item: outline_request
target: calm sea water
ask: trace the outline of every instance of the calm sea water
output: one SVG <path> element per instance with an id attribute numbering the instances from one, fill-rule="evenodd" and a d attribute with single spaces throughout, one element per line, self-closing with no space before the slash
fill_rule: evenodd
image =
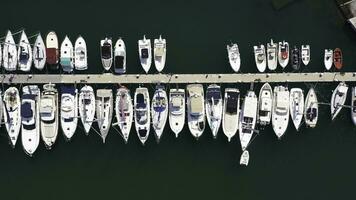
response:
<path id="1" fill-rule="evenodd" d="M 352 124 L 349 110 L 344 109 L 335 121 L 331 122 L 329 115 L 329 107 L 323 106 L 320 111 L 320 117 L 317 128 L 295 131 L 291 124 L 284 138 L 279 142 L 270 127 L 261 132 L 250 147 L 250 165 L 246 168 L 238 165 L 241 152 L 238 136 L 228 143 L 221 130 L 217 139 L 213 139 L 208 127 L 198 142 L 191 136 L 186 126 L 177 140 L 167 126 L 160 143 L 157 145 L 152 134 L 145 147 L 141 146 L 133 128 L 128 145 L 124 144 L 123 139 L 114 130 L 109 133 L 106 145 L 102 144 L 101 139 L 93 131 L 87 138 L 79 127 L 71 142 L 65 142 L 61 133 L 53 150 L 46 151 L 42 142 L 33 159 L 24 154 L 19 140 L 15 149 L 9 147 L 5 129 L 0 128 L 0 199 L 33 199 L 37 198 L 58 199 L 155 199 L 190 199 L 194 198 L 215 199 L 220 198 L 247 199 L 307 199 L 316 198 L 333 199 L 354 195 L 353 189 L 356 182 L 356 129 Z M 55 30 L 62 41 L 66 34 L 74 41 L 79 34 L 86 38 L 89 54 L 89 73 L 101 73 L 102 69 L 99 57 L 99 40 L 105 36 L 122 37 L 126 42 L 128 73 L 139 73 L 143 71 L 139 64 L 137 49 L 137 42 L 145 33 L 148 38 L 154 38 L 162 34 L 168 41 L 167 60 L 165 73 L 231 73 L 227 60 L 226 44 L 231 40 L 239 43 L 242 59 L 242 72 L 256 72 L 252 50 L 252 45 L 266 42 L 272 37 L 275 41 L 286 40 L 292 45 L 311 44 L 312 62 L 302 71 L 323 71 L 323 49 L 339 47 L 343 49 L 345 64 L 343 71 L 356 71 L 356 35 L 349 27 L 345 25 L 334 1 L 330 0 L 300 0 L 279 11 L 274 10 L 270 0 L 176 1 L 153 0 L 149 1 L 96 1 L 40 0 L 35 2 L 22 0 L 13 1 L 5 0 L 1 2 L 1 16 L 0 30 L 4 35 L 7 29 L 14 31 L 25 28 L 28 35 L 34 35 L 39 29 L 44 36 L 49 30 Z M 316 87 L 321 101 L 328 101 L 336 84 L 318 84 Z M 232 84 L 224 86 L 234 86 L 245 92 L 249 85 Z M 307 92 L 307 84 L 289 84 L 289 87 L 301 87 Z M 153 85 L 145 85 L 153 91 Z M 256 91 L 261 87 L 257 84 Z M 132 90 L 138 85 L 132 85 Z"/>

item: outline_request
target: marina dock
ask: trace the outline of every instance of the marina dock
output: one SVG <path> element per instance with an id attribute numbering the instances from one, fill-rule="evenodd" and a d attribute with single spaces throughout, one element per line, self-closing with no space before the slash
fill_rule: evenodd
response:
<path id="1" fill-rule="evenodd" d="M 342 81 L 349 82 L 356 82 L 356 72 L 313 72 L 311 73 L 245 73 L 223 74 L 126 74 L 122 75 L 106 74 L 34 74 L 30 75 L 22 74 L 4 74 L 0 76 L 1 83 L 6 84 L 44 84 L 50 82 L 56 84 L 106 84 L 119 83 L 126 84 L 133 83 L 131 84 L 156 83 L 180 83 L 184 84 L 191 83 L 251 83 L 266 82 L 275 83 L 298 82 L 338 82 Z"/>

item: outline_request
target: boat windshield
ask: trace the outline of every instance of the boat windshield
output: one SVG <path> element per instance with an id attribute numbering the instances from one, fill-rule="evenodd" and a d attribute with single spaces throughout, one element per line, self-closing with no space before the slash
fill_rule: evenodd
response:
<path id="1" fill-rule="evenodd" d="M 104 42 L 104 46 L 103 44 L 101 51 L 102 49 L 102 58 L 106 59 L 110 59 L 112 54 L 112 49 L 111 44 L 110 44 L 106 42 L 105 44 Z"/>
<path id="2" fill-rule="evenodd" d="M 124 66 L 124 56 L 115 56 L 115 68 L 123 68 Z"/>
<path id="3" fill-rule="evenodd" d="M 306 118 L 309 120 L 314 120 L 317 116 L 317 109 L 315 108 L 308 108 L 306 114 Z"/>
<path id="4" fill-rule="evenodd" d="M 145 109 L 147 105 L 146 105 L 145 101 L 144 96 L 143 94 L 137 94 L 136 99 L 137 100 L 136 109 Z"/>
<path id="5" fill-rule="evenodd" d="M 230 114 L 237 114 L 237 110 L 238 110 L 237 106 L 238 98 L 238 93 L 236 92 L 228 92 L 227 95 L 227 100 L 226 104 L 227 104 L 226 108 L 226 112 Z"/>
<path id="6" fill-rule="evenodd" d="M 219 89 L 217 88 L 211 88 L 213 89 L 209 89 L 207 92 L 207 96 L 206 97 L 209 102 L 210 103 L 216 105 L 217 105 L 219 101 L 221 98 L 221 94 Z"/>
<path id="7" fill-rule="evenodd" d="M 30 102 L 26 102 L 22 104 L 21 107 L 21 117 L 24 118 L 29 119 L 33 117 L 33 111 L 31 105 L 31 103 Z"/>
<path id="8" fill-rule="evenodd" d="M 149 56 L 149 52 L 147 48 L 143 48 L 142 50 L 141 48 L 141 58 L 143 59 L 147 59 Z"/>

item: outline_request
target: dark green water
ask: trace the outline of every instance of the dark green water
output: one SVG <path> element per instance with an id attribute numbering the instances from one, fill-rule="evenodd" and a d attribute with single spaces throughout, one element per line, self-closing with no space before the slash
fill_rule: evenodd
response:
<path id="1" fill-rule="evenodd" d="M 108 136 L 107 143 L 103 145 L 99 136 L 92 132 L 87 138 L 82 131 L 77 131 L 71 142 L 65 142 L 61 133 L 53 150 L 46 151 L 42 142 L 34 158 L 29 158 L 24 154 L 19 140 L 15 149 L 9 147 L 5 130 L 1 127 L 0 148 L 0 199 L 185 199 L 229 199 L 336 199 L 354 196 L 354 187 L 356 183 L 356 129 L 352 124 L 349 111 L 345 108 L 334 122 L 330 122 L 329 107 L 321 107 L 319 123 L 316 129 L 302 129 L 298 134 L 291 125 L 282 141 L 278 141 L 271 128 L 267 128 L 254 141 L 249 150 L 251 158 L 248 168 L 240 167 L 238 163 L 241 152 L 238 136 L 229 144 L 221 131 L 217 140 L 213 139 L 208 128 L 198 142 L 191 136 L 186 126 L 177 140 L 167 126 L 159 146 L 151 135 L 146 146 L 142 147 L 133 129 L 127 146 L 117 132 L 112 131 Z M 177 1 L 154 0 L 150 1 L 80 1 L 76 2 L 65 0 L 15 1 L 3 0 L 1 4 L 1 16 L 0 31 L 4 33 L 8 28 L 14 31 L 25 27 L 28 35 L 40 30 L 44 36 L 50 30 L 55 30 L 61 39 L 68 33 L 73 42 L 79 33 L 86 39 L 88 45 L 90 73 L 100 73 L 102 69 L 99 57 L 99 40 L 107 35 L 116 39 L 120 36 L 125 40 L 128 56 L 128 73 L 138 73 L 143 71 L 139 64 L 137 49 L 137 41 L 144 33 L 150 39 L 162 34 L 167 38 L 168 45 L 166 66 L 165 71 L 169 73 L 227 73 L 231 71 L 227 61 L 226 43 L 232 40 L 238 42 L 242 56 L 242 72 L 256 72 L 251 46 L 261 42 L 266 43 L 271 37 L 277 41 L 285 39 L 293 45 L 310 44 L 312 49 L 312 61 L 304 71 L 323 71 L 323 49 L 339 47 L 343 49 L 345 64 L 343 71 L 356 71 L 356 35 L 343 21 L 333 0 L 299 0 L 279 11 L 274 10 L 269 0 Z M 328 101 L 332 90 L 337 84 L 318 84 L 319 100 Z M 289 84 L 290 87 L 297 86 L 307 91 L 306 84 Z M 244 93 L 249 85 L 237 85 Z"/>

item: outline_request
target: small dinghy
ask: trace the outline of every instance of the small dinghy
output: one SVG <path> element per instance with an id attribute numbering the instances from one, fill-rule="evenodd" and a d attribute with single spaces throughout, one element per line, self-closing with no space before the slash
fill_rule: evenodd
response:
<path id="1" fill-rule="evenodd" d="M 336 48 L 333 53 L 333 62 L 336 69 L 339 70 L 343 67 L 343 61 L 342 52 L 340 48 Z"/>
<path id="2" fill-rule="evenodd" d="M 190 131 L 193 136 L 197 139 L 203 134 L 205 127 L 205 119 L 204 98 L 204 94 L 203 85 L 199 84 L 189 84 L 191 85 L 187 85 L 187 100 L 188 126 Z"/>
<path id="3" fill-rule="evenodd" d="M 310 60 L 310 46 L 308 45 L 302 45 L 301 48 L 301 58 L 304 65 L 305 66 L 307 66 L 309 64 Z"/>
<path id="4" fill-rule="evenodd" d="M 34 67 L 39 70 L 42 70 L 44 67 L 46 63 L 46 59 L 47 57 L 46 52 L 46 48 L 43 40 L 41 34 L 38 34 L 34 44 L 33 47 L 33 59 Z"/>
<path id="5" fill-rule="evenodd" d="M 302 89 L 298 88 L 292 88 L 290 91 L 290 112 L 291 118 L 296 129 L 298 131 L 300 127 L 302 121 L 304 109 L 304 97 Z"/>
<path id="6" fill-rule="evenodd" d="M 348 87 L 344 82 L 341 82 L 336 88 L 333 92 L 331 99 L 331 117 L 333 121 L 335 118 L 341 110 L 345 103 L 347 97 Z"/>
<path id="7" fill-rule="evenodd" d="M 234 137 L 236 133 L 238 130 L 239 125 L 240 99 L 240 93 L 238 89 L 234 88 L 227 88 L 225 89 L 224 98 L 223 112 L 222 119 L 222 125 L 223 131 L 229 142 L 230 142 L 232 137 Z"/>
<path id="8" fill-rule="evenodd" d="M 278 86 L 274 87 L 273 97 L 272 112 L 272 126 L 274 131 L 278 138 L 279 140 L 284 135 L 288 127 L 289 119 L 289 99 L 290 97 L 289 92 L 287 87 L 281 86 Z"/>
<path id="9" fill-rule="evenodd" d="M 300 68 L 301 60 L 300 55 L 300 51 L 295 45 L 291 52 L 291 62 L 293 70 L 299 70 Z"/>
<path id="10" fill-rule="evenodd" d="M 166 60 L 166 39 L 162 39 L 161 34 L 159 38 L 160 39 L 155 39 L 154 42 L 154 60 L 155 66 L 158 72 L 160 72 L 164 69 Z"/>
<path id="11" fill-rule="evenodd" d="M 61 86 L 61 98 L 60 115 L 61 127 L 66 140 L 69 141 L 73 136 L 77 127 L 78 119 L 78 98 L 77 89 L 73 86 Z"/>
<path id="12" fill-rule="evenodd" d="M 100 132 L 100 135 L 102 138 L 104 144 L 110 128 L 112 119 L 113 109 L 113 93 L 111 89 L 99 89 L 97 90 L 96 99 L 96 119 L 97 119 Z"/>
<path id="13" fill-rule="evenodd" d="M 185 93 L 184 89 L 170 89 L 169 96 L 169 122 L 171 130 L 175 133 L 176 137 L 178 137 L 178 135 L 182 130 L 184 126 L 185 120 Z"/>
<path id="14" fill-rule="evenodd" d="M 39 87 L 36 85 L 30 85 L 28 86 L 24 86 L 22 89 L 23 92 L 21 102 L 21 114 L 22 120 L 21 137 L 22 145 L 24 150 L 27 155 L 32 156 L 38 147 L 40 140 L 40 119 L 39 115 L 40 91 Z"/>
<path id="15" fill-rule="evenodd" d="M 318 118 L 318 103 L 317 96 L 313 88 L 310 88 L 306 97 L 305 104 L 304 113 L 304 117 L 307 128 L 308 127 L 314 128 L 316 126 Z"/>
<path id="16" fill-rule="evenodd" d="M 14 87 L 9 87 L 4 93 L 3 107 L 4 113 L 4 120 L 10 143 L 13 148 L 15 148 L 15 147 L 21 127 L 21 105 L 19 93 L 18 89 Z"/>
<path id="17" fill-rule="evenodd" d="M 145 72 L 148 73 L 149 69 L 150 69 L 152 60 L 151 45 L 151 41 L 150 39 L 146 39 L 145 35 L 144 35 L 142 40 L 139 40 L 138 42 L 139 56 L 141 64 Z"/>
<path id="18" fill-rule="evenodd" d="M 141 141 L 142 145 L 144 145 L 148 138 L 150 131 L 150 123 L 151 125 L 150 118 L 150 102 L 148 90 L 149 89 L 142 87 L 138 88 L 136 88 L 134 99 L 134 109 L 135 109 L 134 113 L 135 117 L 134 116 L 135 122 L 135 128 L 140 141 Z"/>
<path id="19" fill-rule="evenodd" d="M 246 150 L 245 152 L 244 150 L 240 158 L 240 165 L 243 165 L 248 166 L 249 160 L 249 152 Z"/>
<path id="20" fill-rule="evenodd" d="M 32 64 L 32 49 L 27 37 L 25 31 L 22 31 L 20 38 L 20 41 L 19 41 L 17 54 L 18 58 L 18 66 L 19 70 L 26 72 L 29 72 L 31 68 Z"/>
<path id="21" fill-rule="evenodd" d="M 123 86 L 121 86 L 117 91 L 115 106 L 116 116 L 117 122 L 121 132 L 121 134 L 126 144 L 128 141 L 130 132 L 132 124 L 133 118 L 133 108 L 132 99 L 130 94 L 130 90 Z"/>
<path id="22" fill-rule="evenodd" d="M 157 142 L 159 142 L 164 130 L 168 115 L 168 100 L 166 92 L 163 85 L 157 85 L 156 88 L 155 92 L 153 96 L 151 109 L 152 121 L 152 125 L 155 132 L 155 134 Z"/>
<path id="23" fill-rule="evenodd" d="M 73 72 L 74 68 L 74 64 L 73 57 L 74 57 L 73 50 L 73 46 L 71 42 L 67 36 L 65 36 L 65 38 L 62 43 L 61 46 L 60 53 L 60 63 L 63 71 L 69 73 Z"/>
<path id="24" fill-rule="evenodd" d="M 283 42 L 279 42 L 278 49 L 278 61 L 281 67 L 284 68 L 288 65 L 289 61 L 289 43 L 284 41 Z"/>
<path id="25" fill-rule="evenodd" d="M 95 102 L 95 96 L 94 91 L 92 87 L 88 85 L 85 85 L 85 86 L 81 88 L 79 95 L 79 112 L 84 129 L 84 130 L 87 136 L 88 135 L 93 123 L 95 115 L 95 111 L 96 107 Z"/>
<path id="26" fill-rule="evenodd" d="M 88 68 L 87 57 L 87 46 L 85 41 L 83 37 L 81 36 L 80 36 L 76 39 L 74 47 L 74 65 L 76 70 L 85 70 Z"/>
<path id="27" fill-rule="evenodd" d="M 221 124 L 222 114 L 223 103 L 220 86 L 219 86 L 215 84 L 210 84 L 212 85 L 209 85 L 206 91 L 205 107 L 206 111 L 206 115 L 208 123 L 213 135 L 213 138 L 217 138 L 217 135 Z"/>
<path id="28" fill-rule="evenodd" d="M 333 62 L 333 50 L 329 49 L 325 49 L 324 58 L 324 63 L 326 70 L 330 70 L 332 66 Z"/>
<path id="29" fill-rule="evenodd" d="M 269 83 L 265 83 L 261 88 L 259 94 L 258 113 L 257 119 L 258 123 L 262 126 L 266 126 L 266 125 L 270 124 L 272 109 L 272 99 L 273 93 L 272 88 Z"/>
<path id="30" fill-rule="evenodd" d="M 53 69 L 58 69 L 59 55 L 59 47 L 58 38 L 55 32 L 53 31 L 52 31 L 48 33 L 46 37 L 46 60 L 49 65 Z"/>
<path id="31" fill-rule="evenodd" d="M 126 72 L 126 49 L 124 41 L 120 38 L 121 39 L 118 39 L 115 45 L 114 56 L 114 69 L 115 73 L 120 74 L 122 74 Z"/>
<path id="32" fill-rule="evenodd" d="M 267 43 L 267 63 L 269 70 L 276 70 L 278 62 L 277 59 L 278 55 L 276 54 L 278 53 L 277 44 L 273 42 L 272 38 L 270 43 Z"/>
<path id="33" fill-rule="evenodd" d="M 15 71 L 17 68 L 17 48 L 12 35 L 11 31 L 9 30 L 5 38 L 3 49 L 3 66 L 6 71 Z"/>
<path id="34" fill-rule="evenodd" d="M 241 109 L 239 125 L 239 134 L 241 145 L 242 151 L 246 151 L 247 148 L 250 143 L 253 133 L 254 133 L 257 119 L 257 112 L 258 100 L 256 95 L 254 91 L 248 91 L 246 95 Z"/>
<path id="35" fill-rule="evenodd" d="M 356 124 L 356 87 L 352 87 L 351 103 L 351 117 L 354 124 L 355 126 Z"/>
<path id="36" fill-rule="evenodd" d="M 101 46 L 100 50 L 101 55 L 101 59 L 103 67 L 106 71 L 110 70 L 111 66 L 112 66 L 113 58 L 113 54 L 112 39 L 110 38 L 106 38 L 102 40 L 101 40 L 100 44 Z"/>
<path id="37" fill-rule="evenodd" d="M 231 67 L 234 71 L 234 72 L 238 72 L 240 68 L 241 62 L 239 50 L 238 45 L 235 43 L 231 43 L 233 44 L 227 45 L 227 50 L 229 62 Z"/>
<path id="38" fill-rule="evenodd" d="M 47 149 L 51 149 L 55 142 L 57 138 L 58 132 L 58 108 L 59 110 L 58 103 L 58 94 L 57 89 L 56 89 L 54 84 L 46 84 L 43 86 L 43 90 L 41 94 L 40 105 L 40 112 L 41 128 L 40 132 L 41 132 L 42 139 L 44 142 Z"/>
<path id="39" fill-rule="evenodd" d="M 265 46 L 263 45 L 259 45 L 261 46 L 254 46 L 254 51 L 255 61 L 257 68 L 259 72 L 264 72 L 266 69 L 266 55 Z"/>

